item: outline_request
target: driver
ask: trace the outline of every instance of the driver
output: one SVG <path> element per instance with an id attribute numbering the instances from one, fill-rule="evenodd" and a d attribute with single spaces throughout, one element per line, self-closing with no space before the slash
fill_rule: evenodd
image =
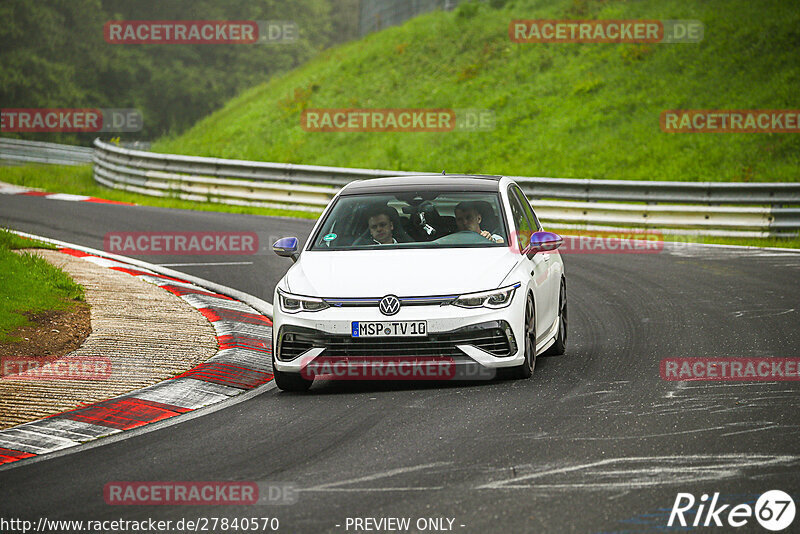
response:
<path id="1" fill-rule="evenodd" d="M 472 231 L 478 233 L 483 237 L 495 243 L 504 243 L 503 237 L 485 230 L 481 230 L 480 225 L 482 218 L 476 206 L 469 201 L 462 201 L 455 208 L 455 214 L 457 227 L 459 231 Z"/>
<path id="2" fill-rule="evenodd" d="M 393 236 L 394 227 L 392 222 L 391 213 L 393 209 L 387 206 L 382 206 L 372 209 L 368 214 L 368 228 L 374 244 L 397 244 L 397 240 Z"/>

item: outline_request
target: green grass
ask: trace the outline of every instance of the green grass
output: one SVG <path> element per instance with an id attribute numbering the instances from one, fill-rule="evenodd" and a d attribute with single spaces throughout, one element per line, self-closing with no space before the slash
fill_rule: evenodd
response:
<path id="1" fill-rule="evenodd" d="M 660 113 L 667 109 L 796 109 L 800 72 L 800 13 L 795 2 L 779 0 L 515 0 L 498 10 L 485 3 L 464 5 L 452 12 L 435 12 L 326 52 L 298 69 L 246 91 L 179 137 L 157 141 L 153 149 L 163 152 L 281 162 L 422 171 L 474 172 L 526 176 L 695 181 L 797 181 L 800 167 L 800 134 L 662 133 L 659 124 Z M 535 18 L 624 19 L 697 19 L 705 24 L 705 39 L 698 44 L 511 44 L 507 33 L 510 20 Z M 328 133 L 303 131 L 299 116 L 304 108 L 351 108 L 484 108 L 496 112 L 496 128 L 489 132 L 406 133 Z"/>
<path id="2" fill-rule="evenodd" d="M 678 236 L 664 236 L 664 241 L 675 241 L 687 243 L 698 243 L 711 244 L 734 245 L 757 247 L 782 248 L 800 248 L 800 237 L 794 237 L 784 238 L 780 237 L 760 238 L 713 237 L 686 238 Z"/>
<path id="3" fill-rule="evenodd" d="M 53 245 L 36 240 L 21 237 L 5 228 L 0 228 L 0 248 L 5 248 L 13 250 L 17 249 L 34 248 L 49 249 L 53 250 L 57 248 Z"/>
<path id="4" fill-rule="evenodd" d="M 9 335 L 18 328 L 30 324 L 24 313 L 36 313 L 51 310 L 63 310 L 71 308 L 75 303 L 84 301 L 84 289 L 62 270 L 50 264 L 43 259 L 27 252 L 17 253 L 11 250 L 28 246 L 47 248 L 50 246 L 22 239 L 3 229 L 0 233 L 0 344 L 18 340 Z"/>
<path id="5" fill-rule="evenodd" d="M 65 193 L 92 196 L 105 199 L 158 207 L 234 213 L 305 218 L 317 218 L 318 214 L 289 210 L 228 205 L 187 201 L 171 197 L 155 197 L 107 188 L 93 181 L 91 166 L 24 165 L 18 166 L 0 167 L 0 181 L 56 193 Z"/>
<path id="6" fill-rule="evenodd" d="M 739 245 L 749 247 L 788 248 L 800 248 L 800 237 L 703 237 L 698 243 L 703 243 L 721 245 Z M 664 238 L 672 242 L 672 238 Z M 673 240 L 680 240 L 678 237 Z"/>
<path id="7" fill-rule="evenodd" d="M 550 229 L 545 222 L 544 229 L 563 235 L 581 235 L 601 237 L 605 236 L 612 237 L 618 235 L 634 235 L 638 233 L 649 234 L 659 241 L 680 243 L 689 246 L 696 244 L 709 244 L 732 245 L 765 248 L 800 248 L 800 236 L 755 238 L 747 237 L 726 237 L 699 235 L 685 235 L 665 234 L 656 229 L 641 227 L 620 227 L 615 230 L 594 231 L 575 229 Z"/>

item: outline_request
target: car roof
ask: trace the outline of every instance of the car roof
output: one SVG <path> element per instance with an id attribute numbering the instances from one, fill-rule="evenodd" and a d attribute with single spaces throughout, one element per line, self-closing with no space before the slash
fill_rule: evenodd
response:
<path id="1" fill-rule="evenodd" d="M 370 193 L 385 193 L 431 189 L 453 191 L 486 191 L 495 192 L 499 190 L 499 182 L 504 177 L 491 175 L 468 175 L 462 174 L 454 175 L 433 174 L 429 175 L 411 175 L 360 180 L 347 184 L 339 194 L 344 195 L 350 195 Z"/>

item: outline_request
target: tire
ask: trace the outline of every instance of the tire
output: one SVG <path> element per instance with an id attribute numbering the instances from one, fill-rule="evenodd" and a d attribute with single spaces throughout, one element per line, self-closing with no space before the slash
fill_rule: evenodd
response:
<path id="1" fill-rule="evenodd" d="M 542 354 L 547 356 L 565 355 L 566 347 L 568 322 L 566 285 L 565 281 L 562 277 L 560 288 L 559 301 L 559 328 L 555 343 Z"/>
<path id="2" fill-rule="evenodd" d="M 313 380 L 304 379 L 300 373 L 283 372 L 274 368 L 274 357 L 273 360 L 273 376 L 277 387 L 283 391 L 292 392 L 306 392 L 311 387 Z"/>
<path id="3" fill-rule="evenodd" d="M 535 349 L 536 343 L 535 311 L 532 296 L 529 294 L 526 301 L 525 319 L 524 328 L 525 333 L 524 340 L 525 360 L 521 365 L 508 368 L 498 368 L 498 376 L 502 379 L 526 379 L 531 377 L 535 366 L 536 358 Z"/>

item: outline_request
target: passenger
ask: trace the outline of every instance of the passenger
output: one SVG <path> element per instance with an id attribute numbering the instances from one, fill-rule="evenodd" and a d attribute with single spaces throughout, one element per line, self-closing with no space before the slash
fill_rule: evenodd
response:
<path id="1" fill-rule="evenodd" d="M 380 206 L 373 209 L 368 212 L 368 228 L 374 244 L 397 244 L 397 240 L 393 236 L 394 227 L 392 220 L 392 213 L 393 209 L 387 206 Z"/>
<path id="2" fill-rule="evenodd" d="M 481 230 L 480 225 L 482 218 L 476 206 L 472 202 L 464 201 L 458 204 L 455 208 L 455 214 L 458 231 L 472 231 L 478 233 L 483 237 L 495 243 L 504 243 L 503 237 L 485 230 Z"/>

